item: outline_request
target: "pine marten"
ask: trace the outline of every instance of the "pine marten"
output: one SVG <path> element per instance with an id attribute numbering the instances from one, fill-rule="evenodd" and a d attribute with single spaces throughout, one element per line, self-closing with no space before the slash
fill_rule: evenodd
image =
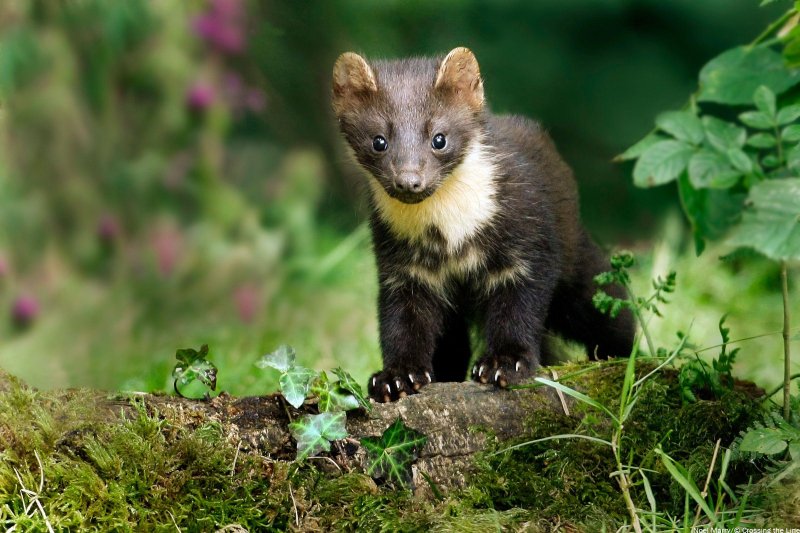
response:
<path id="1" fill-rule="evenodd" d="M 484 336 L 486 349 L 470 371 L 474 380 L 503 387 L 521 381 L 541 364 L 543 334 L 549 330 L 584 344 L 591 359 L 630 355 L 635 330 L 630 312 L 613 319 L 595 310 L 591 299 L 596 290 L 592 277 L 609 268 L 606 258 L 581 225 L 576 184 L 571 171 L 540 124 L 520 116 L 497 116 L 488 112 L 478 62 L 471 51 L 460 46 L 443 57 L 371 62 L 352 52 L 341 54 L 334 66 L 332 104 L 341 132 L 366 173 L 371 192 L 371 229 L 379 276 L 379 326 L 384 368 L 369 379 L 369 396 L 385 403 L 413 393 L 432 381 L 464 381 L 471 356 L 469 325 L 477 321 Z M 623 289 L 613 286 L 608 292 L 621 298 Z"/>

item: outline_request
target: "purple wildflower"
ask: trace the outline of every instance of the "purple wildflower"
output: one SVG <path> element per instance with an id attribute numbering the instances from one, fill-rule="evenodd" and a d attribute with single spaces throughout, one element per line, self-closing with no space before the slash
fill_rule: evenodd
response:
<path id="1" fill-rule="evenodd" d="M 194 110 L 202 111 L 211 106 L 215 99 L 215 91 L 213 86 L 202 82 L 197 82 L 190 87 L 187 93 L 186 100 L 189 107 Z"/>
<path id="2" fill-rule="evenodd" d="M 31 295 L 21 295 L 13 303 L 11 313 L 12 320 L 15 326 L 21 329 L 30 326 L 33 321 L 37 318 L 40 312 L 40 307 L 38 301 Z"/>
<path id="3" fill-rule="evenodd" d="M 195 33 L 222 53 L 235 54 L 242 52 L 245 46 L 244 28 L 245 24 L 245 12 L 242 0 L 212 0 L 208 10 L 193 20 L 193 28 Z"/>

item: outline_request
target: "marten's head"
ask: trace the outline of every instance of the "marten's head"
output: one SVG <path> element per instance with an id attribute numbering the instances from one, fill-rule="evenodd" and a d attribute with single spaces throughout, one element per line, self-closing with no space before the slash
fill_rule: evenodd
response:
<path id="1" fill-rule="evenodd" d="M 359 55 L 351 52 L 344 53 L 336 61 L 333 72 L 333 105 L 341 130 L 360 164 L 375 178 L 372 187 L 376 195 L 386 194 L 389 198 L 377 198 L 385 203 L 390 198 L 406 204 L 416 204 L 431 196 L 446 183 L 460 163 L 480 149 L 480 138 L 484 113 L 484 93 L 477 60 L 469 49 L 461 47 L 454 49 L 442 58 L 419 58 L 391 61 L 369 62 Z"/>

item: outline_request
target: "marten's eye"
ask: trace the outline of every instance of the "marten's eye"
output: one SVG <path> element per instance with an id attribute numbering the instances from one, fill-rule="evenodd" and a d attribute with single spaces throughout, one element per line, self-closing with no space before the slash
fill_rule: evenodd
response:
<path id="1" fill-rule="evenodd" d="M 378 152 L 383 152 L 388 148 L 388 144 L 385 138 L 381 135 L 374 137 L 372 144 L 374 150 Z"/>
<path id="2" fill-rule="evenodd" d="M 442 133 L 437 133 L 432 140 L 432 146 L 435 150 L 439 150 L 444 149 L 447 143 L 446 138 Z"/>

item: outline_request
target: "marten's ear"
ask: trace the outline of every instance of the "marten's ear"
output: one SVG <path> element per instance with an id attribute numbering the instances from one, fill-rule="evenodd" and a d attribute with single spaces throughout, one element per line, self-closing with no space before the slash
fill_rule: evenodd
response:
<path id="1" fill-rule="evenodd" d="M 459 47 L 450 51 L 440 64 L 435 84 L 435 89 L 448 93 L 475 109 L 482 108 L 484 101 L 484 91 L 477 60 L 472 52 L 464 47 Z"/>
<path id="2" fill-rule="evenodd" d="M 377 92 L 377 84 L 374 73 L 364 58 L 354 52 L 346 52 L 339 56 L 334 66 L 333 73 L 333 110 L 339 117 L 346 108 L 356 103 L 363 98 Z"/>

